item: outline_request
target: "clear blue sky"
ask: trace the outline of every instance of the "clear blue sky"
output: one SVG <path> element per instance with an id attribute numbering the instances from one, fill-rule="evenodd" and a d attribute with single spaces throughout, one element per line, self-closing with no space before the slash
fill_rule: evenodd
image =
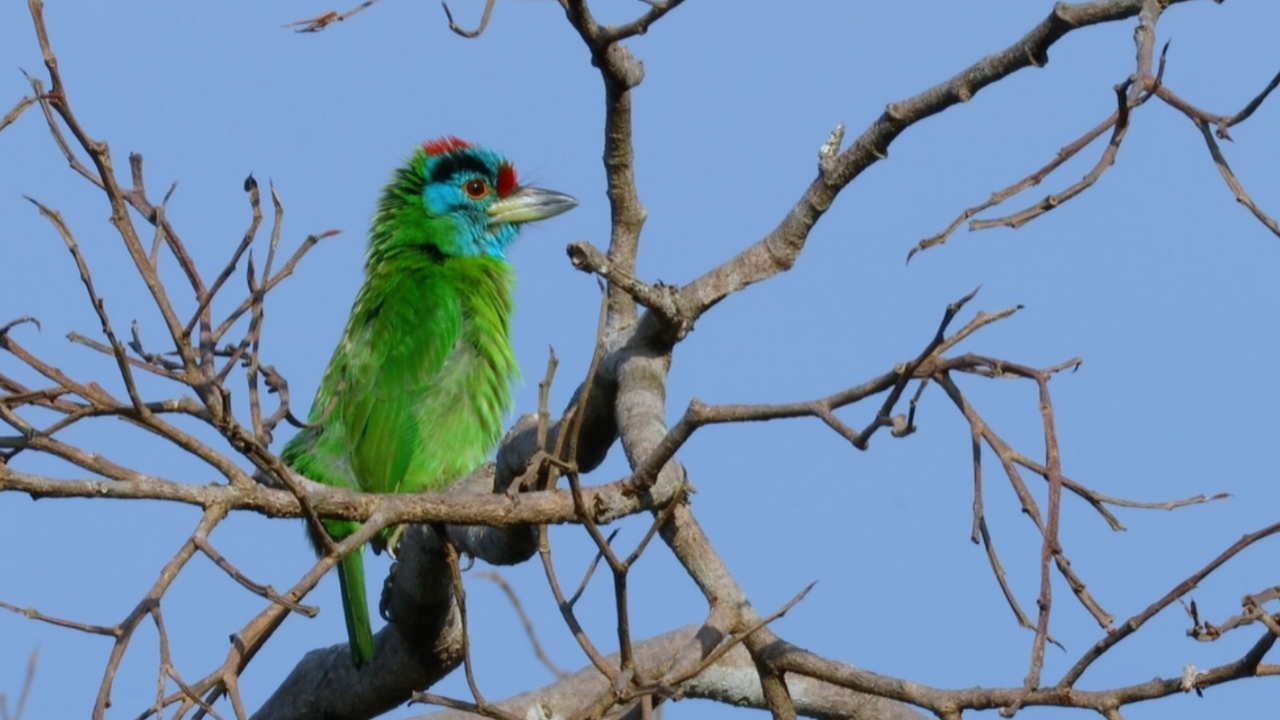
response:
<path id="1" fill-rule="evenodd" d="M 1052 382 L 1065 472 L 1110 494 L 1151 501 L 1230 491 L 1232 500 L 1170 512 L 1117 511 L 1130 530 L 1115 534 L 1080 501 L 1065 500 L 1064 550 L 1103 606 L 1122 620 L 1140 611 L 1243 534 L 1277 521 L 1280 389 L 1268 365 L 1280 352 L 1280 243 L 1232 199 L 1190 122 L 1154 100 L 1138 112 L 1117 163 L 1088 193 L 1022 229 L 966 233 L 904 265 L 908 248 L 996 190 L 1038 167 L 1114 108 L 1113 86 L 1133 70 L 1132 22 L 1076 32 L 1053 48 L 1046 69 L 1024 71 L 904 133 L 882 161 L 844 191 L 792 271 L 717 306 L 677 350 L 669 388 L 672 421 L 688 402 L 770 402 L 817 397 L 862 381 L 914 356 L 932 334 L 946 304 L 982 284 L 969 310 L 1027 306 L 962 348 L 1042 367 L 1082 355 L 1084 367 Z M 520 274 L 515 345 L 525 376 L 516 411 L 532 412 L 549 345 L 562 359 L 553 405 L 561 407 L 588 364 L 597 310 L 596 281 L 571 269 L 562 250 L 571 239 L 606 244 L 610 225 L 601 163 L 602 87 L 586 52 L 553 2 L 500 2 L 487 34 L 472 42 L 451 35 L 436 4 L 390 0 L 318 35 L 296 35 L 280 26 L 331 8 L 326 2 L 52 3 L 46 17 L 77 114 L 94 137 L 109 141 L 121 169 L 130 151 L 143 153 L 153 194 L 179 181 L 168 214 L 210 277 L 238 242 L 250 216 L 240 184 L 248 173 L 275 183 L 287 209 L 284 243 L 290 249 L 308 233 L 340 228 L 270 300 L 264 354 L 309 399 L 358 287 L 366 222 L 383 181 L 417 141 L 452 133 L 504 150 L 530 180 L 580 197 L 580 209 L 525 232 L 513 255 Z M 1033 636 L 1015 625 L 970 531 L 971 478 L 967 427 L 936 387 L 921 402 L 918 434 L 857 452 L 815 420 L 704 429 L 681 455 L 697 487 L 694 511 L 761 612 L 770 612 L 814 579 L 819 586 L 775 628 L 794 643 L 871 670 L 945 687 L 1020 685 Z M 1052 2 L 688 2 L 632 45 L 648 76 L 635 95 L 637 175 L 648 212 L 639 270 L 646 280 L 688 281 L 772 229 L 814 175 L 817 147 L 840 120 L 856 135 L 884 109 L 1013 42 L 1049 11 Z M 45 328 L 18 330 L 19 339 L 77 377 L 111 378 L 113 365 L 63 338 L 98 327 L 64 247 L 22 194 L 61 210 L 79 238 L 119 328 L 136 316 L 153 343 L 163 335 L 111 228 L 102 195 L 68 170 L 35 110 L 0 134 L 0 321 L 36 314 Z M 197 511 L 163 504 L 44 501 L 0 494 L 0 600 L 92 624 L 121 620 L 196 524 Z M 1280 68 L 1280 4 L 1195 2 L 1172 8 L 1159 24 L 1160 43 L 1173 39 L 1166 83 L 1193 103 L 1222 114 L 1238 111 Z M 32 647 L 42 659 L 26 720 L 85 716 L 98 686 L 110 642 L 0 612 L 0 692 L 16 693 Z M 223 661 L 227 638 L 263 605 L 206 563 L 194 561 L 163 603 L 179 672 L 194 681 Z M 1210 645 L 1183 636 L 1189 621 L 1175 605 L 1092 669 L 1080 686 L 1094 689 L 1179 674 L 1185 662 L 1207 667 L 1238 657 L 1260 633 L 1250 628 Z M 491 699 L 531 689 L 553 680 L 534 660 L 513 612 L 492 584 L 469 581 L 480 685 Z M 313 560 L 299 523 L 245 515 L 223 523 L 212 540 L 255 580 L 286 588 Z M 257 707 L 307 649 L 343 640 L 336 581 L 329 577 L 308 600 L 324 608 L 318 619 L 290 618 L 241 680 L 248 707 Z M 636 571 L 633 627 L 643 638 L 704 618 L 705 603 L 663 547 L 654 546 Z M 1273 98 L 1223 146 L 1238 175 L 1262 207 L 1280 215 L 1280 100 Z M 989 460 L 987 517 L 1023 607 L 1034 610 L 1040 540 Z M 150 472 L 199 484 L 218 480 L 214 472 L 117 422 L 100 423 L 67 436 Z M 1043 453 L 1032 384 L 961 378 L 973 403 L 1005 438 L 1032 457 Z M 1275 698 L 1275 680 L 1254 680 L 1130 708 L 1127 718 L 1257 717 Z M 1204 616 L 1217 622 L 1238 611 L 1240 596 L 1276 584 L 1274 538 L 1216 573 L 1193 594 Z M 0 110 L 29 91 L 18 68 L 45 75 L 24 4 L 0 6 Z M 574 670 L 586 662 L 555 612 L 539 566 L 507 569 L 557 662 Z M 134 717 L 155 695 L 155 633 L 144 628 L 117 680 L 112 717 Z M 1053 631 L 1068 651 L 1049 650 L 1045 680 L 1054 682 L 1101 633 L 1059 581 Z M 586 624 L 604 647 L 612 637 L 612 591 L 602 582 L 587 593 Z M 592 546 L 579 528 L 552 533 L 566 575 L 588 562 Z M 1011 210 L 1076 181 L 1102 150 L 1093 146 Z M 741 710 L 689 701 L 671 706 L 669 718 L 745 716 Z M 643 7 L 632 0 L 598 1 L 603 19 L 627 19 Z M 18 469 L 78 477 L 67 467 L 24 459 Z M 626 473 L 618 451 L 592 479 L 603 482 Z M 648 520 L 622 522 L 621 543 L 638 542 Z M 481 3 L 455 0 L 460 23 L 474 23 Z M 875 410 L 868 405 L 842 413 L 860 427 Z M 465 697 L 460 674 L 435 691 Z M 1062 718 L 1063 711 L 1026 710 L 1023 718 Z"/>

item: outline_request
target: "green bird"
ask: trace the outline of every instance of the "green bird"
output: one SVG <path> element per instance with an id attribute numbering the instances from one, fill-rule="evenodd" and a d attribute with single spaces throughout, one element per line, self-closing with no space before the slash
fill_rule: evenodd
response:
<path id="1" fill-rule="evenodd" d="M 365 262 L 365 278 L 311 407 L 308 426 L 286 444 L 280 458 L 296 472 L 323 484 L 366 492 L 393 493 L 439 491 L 482 464 L 498 442 L 518 369 L 510 341 L 514 272 L 505 255 L 523 223 L 553 217 L 578 205 L 573 196 L 518 184 L 516 168 L 500 154 L 449 136 L 422 145 L 392 176 L 373 216 Z M 338 572 L 352 659 L 358 668 L 371 661 L 374 649 L 363 569 L 363 547 L 340 560 Z M 326 519 L 325 530 L 337 541 L 358 530 L 360 522 Z M 385 533 L 372 541 L 377 551 L 386 547 L 394 533 Z M 312 534 L 318 553 L 323 544 Z"/>

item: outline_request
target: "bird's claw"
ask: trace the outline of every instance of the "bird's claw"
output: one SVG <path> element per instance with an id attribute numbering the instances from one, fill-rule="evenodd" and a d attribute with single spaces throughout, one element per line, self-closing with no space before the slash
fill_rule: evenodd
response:
<path id="1" fill-rule="evenodd" d="M 390 558 L 394 561 L 398 559 L 399 544 L 402 538 L 405 526 L 401 525 L 397 525 L 391 531 L 386 543 L 386 550 Z"/>
<path id="2" fill-rule="evenodd" d="M 393 622 L 391 614 L 391 608 L 389 600 L 394 586 L 393 579 L 395 575 L 397 564 L 393 562 L 390 570 L 384 582 L 382 592 L 379 603 L 379 613 L 383 620 L 389 623 Z"/>

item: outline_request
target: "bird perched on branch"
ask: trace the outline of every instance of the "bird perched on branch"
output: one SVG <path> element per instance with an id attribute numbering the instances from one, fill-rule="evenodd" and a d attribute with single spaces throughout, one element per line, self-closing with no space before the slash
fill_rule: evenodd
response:
<path id="1" fill-rule="evenodd" d="M 323 484 L 367 492 L 402 493 L 441 490 L 483 463 L 499 439 L 517 368 L 510 341 L 514 273 L 505 256 L 523 223 L 552 217 L 577 206 L 571 195 L 519 185 L 515 168 L 501 154 L 448 136 L 422 145 L 391 177 L 373 217 L 365 263 L 365 280 L 311 407 L 308 426 L 288 442 L 280 457 L 294 471 Z M 358 668 L 372 660 L 374 649 L 360 547 L 340 560 L 338 570 L 352 659 Z M 324 520 L 328 535 L 339 541 L 360 528 L 356 521 Z M 388 546 L 392 532 L 374 538 L 375 550 Z M 312 536 L 318 552 L 324 545 Z"/>

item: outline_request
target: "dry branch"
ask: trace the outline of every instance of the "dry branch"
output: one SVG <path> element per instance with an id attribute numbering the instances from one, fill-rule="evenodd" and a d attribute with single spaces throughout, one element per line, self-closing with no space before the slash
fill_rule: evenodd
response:
<path id="1" fill-rule="evenodd" d="M 22 720 L 34 681 L 38 665 L 39 655 L 39 648 L 33 648 L 29 657 L 24 679 L 16 701 L 11 711 L 10 709 L 7 696 L 0 692 L 0 720 Z"/>
<path id="2" fill-rule="evenodd" d="M 101 324 L 102 339 L 81 337 L 76 341 L 112 358 L 129 397 L 120 401 L 94 382 L 72 378 L 13 339 L 15 321 L 0 327 L 0 348 L 48 383 L 35 389 L 0 374 L 0 419 L 18 434 L 0 438 L 0 489 L 40 497 L 167 500 L 202 507 L 203 517 L 126 619 L 112 626 L 90 625 L 0 603 L 2 607 L 45 622 L 114 638 L 94 712 L 103 717 L 119 665 L 139 624 L 150 618 L 159 633 L 158 695 L 143 715 L 219 715 L 224 696 L 238 719 L 246 717 L 238 677 L 288 615 L 315 613 L 302 601 L 340 557 L 390 525 L 411 524 L 379 606 L 390 623 L 377 634 L 374 664 L 362 673 L 351 665 L 345 644 L 318 649 L 304 657 L 254 718 L 371 717 L 411 697 L 494 718 L 526 717 L 534 700 L 488 701 L 472 664 L 460 553 L 498 564 L 523 562 L 538 554 L 564 621 L 592 664 L 537 694 L 539 709 L 588 720 L 624 712 L 647 719 L 662 702 L 686 696 L 749 703 L 783 719 L 807 715 L 903 719 L 920 717 L 903 702 L 947 718 L 960 718 L 963 711 L 1041 705 L 1082 708 L 1117 718 L 1124 705 L 1188 690 L 1182 677 L 1093 692 L 1074 689 L 1079 676 L 1098 658 L 1244 548 L 1280 531 L 1276 524 L 1247 536 L 1118 629 L 1067 561 L 1058 536 L 1063 488 L 1085 499 L 1113 526 L 1120 523 L 1104 506 L 1145 504 L 1113 499 L 1063 475 L 1048 380 L 1079 361 L 1038 369 L 994 357 L 945 354 L 973 333 L 1016 312 L 979 313 L 957 332 L 946 333 L 973 293 L 949 305 L 935 334 L 911 360 L 823 399 L 769 406 L 706 406 L 694 401 L 676 426 L 667 428 L 667 381 L 675 347 L 712 306 L 797 264 L 812 229 L 841 192 L 886 153 L 899 134 L 1023 68 L 1043 66 L 1055 41 L 1088 25 L 1138 17 L 1136 71 L 1116 88 L 1117 111 L 1043 168 L 963 215 L 932 244 L 939 244 L 962 220 L 1038 183 L 1109 128 L 1112 140 L 1086 179 L 1005 224 L 1023 223 L 1091 186 L 1113 161 L 1137 106 L 1156 95 L 1196 120 L 1223 176 L 1243 203 L 1280 235 L 1235 180 L 1211 134 L 1248 117 L 1280 81 L 1280 75 L 1234 118 L 1208 117 L 1163 87 L 1161 69 L 1152 74 L 1156 20 L 1172 1 L 1116 0 L 1058 5 L 1020 40 L 911 98 L 893 104 L 844 149 L 845 127 L 839 124 L 820 146 L 815 178 L 773 229 L 682 288 L 647 282 L 635 273 L 645 215 L 634 173 L 632 92 L 644 79 L 643 66 L 620 41 L 643 34 L 681 2 L 653 0 L 629 23 L 601 26 L 585 0 L 559 0 L 605 82 L 604 164 L 613 223 L 606 253 L 584 242 L 569 245 L 571 263 L 608 281 L 588 374 L 554 423 L 546 403 L 556 361 L 551 357 L 537 414 L 521 418 L 500 445 L 496 464 L 480 469 L 446 494 L 370 495 L 319 486 L 286 470 L 268 448 L 277 422 L 290 417 L 287 384 L 260 355 L 267 297 L 317 243 L 336 231 L 312 235 L 276 270 L 284 207 L 272 187 L 274 217 L 261 272 L 252 255 L 262 219 L 258 183 L 246 179 L 251 217 L 243 239 L 207 287 L 165 211 L 173 186 L 158 205 L 147 198 L 141 155 L 130 155 L 130 188 L 115 178 L 109 146 L 90 137 L 73 111 L 37 0 L 29 0 L 51 90 L 33 78 L 34 98 L 22 100 L 0 124 L 0 131 L 28 106 L 39 101 L 52 137 L 73 169 L 103 191 L 115 230 L 167 328 L 169 348 L 146 348 L 135 325 L 129 343 L 120 340 L 71 231 L 55 210 L 36 204 L 68 246 Z M 761 617 L 685 501 L 690 484 L 676 454 L 698 426 L 815 415 L 860 450 L 882 426 L 901 437 L 915 430 L 916 400 L 934 384 L 942 388 L 968 422 L 974 463 L 974 536 L 984 543 L 993 572 L 1020 625 L 1035 629 L 1029 672 L 1021 687 L 943 690 L 862 670 L 794 648 L 768 626 L 800 600 L 807 589 L 774 614 Z M 221 664 L 191 683 L 174 668 L 161 606 L 168 588 L 197 551 L 266 605 L 236 632 Z M 232 510 L 272 516 L 361 520 L 362 530 L 338 543 L 327 537 L 321 558 L 282 593 L 251 580 L 211 545 L 207 535 Z M 631 635 L 629 570 L 659 536 L 701 592 L 708 608 L 705 624 L 644 642 Z M 1007 581 L 986 524 L 982 444 L 992 449 L 1042 540 L 1037 621 L 1027 618 Z M 218 470 L 227 483 L 203 485 L 148 476 L 56 438 L 67 426 L 104 417 L 121 419 L 164 438 Z M 566 598 L 554 565 L 547 524 L 581 524 L 611 574 L 618 652 L 608 656 L 576 619 L 575 604 L 597 564 L 593 561 L 578 591 Z M 1045 446 L 1043 463 L 1031 460 L 1005 443 L 955 382 L 956 372 L 988 378 L 1019 377 L 1037 383 Z M 1050 626 L 1054 567 L 1107 633 L 1054 688 L 1041 686 L 1040 675 Z M 1266 590 L 1249 596 L 1239 617 L 1214 628 L 1260 625 L 1266 630 L 1239 660 L 1191 675 L 1193 689 L 1276 671 L 1262 662 L 1274 644 L 1280 620 L 1262 608 L 1280 593 Z M 68 461 L 98 478 L 62 479 L 19 472 L 9 464 L 21 452 L 42 453 Z M 639 512 L 652 513 L 650 528 L 629 554 L 616 549 L 602 525 Z M 179 319 L 159 270 L 162 251 L 177 261 L 196 311 Z M 221 319 L 214 318 L 213 299 L 244 259 L 248 271 L 246 297 Z M 584 481 L 619 438 L 632 473 L 592 487 Z M 860 433 L 838 419 L 834 411 L 883 392 L 886 397 Z M 465 668 L 472 701 L 421 692 L 461 664 Z M 237 458 L 219 452 L 160 416 L 189 417 L 230 444 Z M 250 407 L 247 424 L 234 416 L 228 383 L 235 372 L 244 371 Z M 175 389 L 174 398 L 148 399 L 135 384 L 134 371 L 147 371 Z M 331 12 L 291 25 L 312 33 L 372 6 L 370 0 L 344 13 Z M 1043 515 L 1020 471 L 1035 472 L 1048 484 L 1048 503 Z M 483 32 L 495 4 L 487 0 L 479 29 L 450 28 L 470 38 Z M 268 415 L 259 405 L 262 389 L 279 394 L 280 406 Z M 25 416 L 31 410 L 56 413 L 60 419 L 42 427 Z M 894 414 L 912 382 L 918 383 L 907 415 Z M 153 227 L 146 247 L 130 210 Z M 1205 500 L 1201 497 L 1146 505 L 1169 508 Z M 1213 633 L 1195 616 L 1196 633 Z"/>

